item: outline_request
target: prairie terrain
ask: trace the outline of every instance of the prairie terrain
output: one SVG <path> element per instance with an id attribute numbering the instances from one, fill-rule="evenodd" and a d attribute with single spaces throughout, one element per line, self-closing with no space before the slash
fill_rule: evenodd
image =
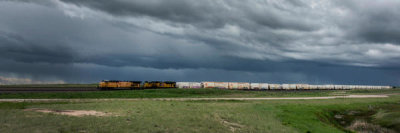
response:
<path id="1" fill-rule="evenodd" d="M 179 89 L 156 90 L 120 91 L 80 92 L 56 93 L 12 93 L 0 94 L 0 98 L 58 98 L 65 99 L 65 101 L 27 102 L 0 102 L 0 132 L 345 132 L 353 130 L 346 124 L 342 124 L 336 117 L 350 111 L 369 111 L 378 114 L 379 118 L 385 118 L 389 117 L 394 119 L 368 119 L 369 124 L 378 125 L 384 129 L 389 129 L 393 131 L 398 131 L 398 126 L 396 122 L 399 118 L 396 112 L 400 111 L 397 105 L 400 101 L 400 96 L 396 95 L 380 98 L 352 98 L 293 100 L 188 100 L 177 101 L 169 100 L 155 100 L 151 98 L 159 98 L 228 97 L 236 98 L 241 97 L 305 97 L 372 94 L 396 94 L 399 90 L 327 91 L 274 91 L 270 92 L 262 91 L 239 91 L 204 89 L 197 90 Z M 353 117 L 353 119 L 342 120 L 351 123 L 359 118 Z M 147 98 L 132 100 L 128 98 Z M 396 107 L 390 110 L 386 107 Z M 108 100 L 100 100 L 105 97 Z"/>

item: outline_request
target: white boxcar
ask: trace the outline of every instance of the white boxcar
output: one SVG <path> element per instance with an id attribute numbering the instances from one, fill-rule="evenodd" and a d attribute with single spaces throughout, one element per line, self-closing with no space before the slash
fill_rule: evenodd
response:
<path id="1" fill-rule="evenodd" d="M 228 86 L 229 84 L 228 88 L 231 89 L 238 89 L 239 86 L 237 82 L 229 82 Z"/>
<path id="2" fill-rule="evenodd" d="M 328 89 L 335 89 L 334 86 L 335 85 L 328 85 Z"/>
<path id="3" fill-rule="evenodd" d="M 344 85 L 344 89 L 351 89 L 351 85 Z"/>
<path id="4" fill-rule="evenodd" d="M 391 86 L 383 86 L 383 89 L 391 89 L 393 87 Z"/>
<path id="5" fill-rule="evenodd" d="M 349 90 L 350 89 L 354 89 L 354 85 L 348 85 Z"/>
<path id="6" fill-rule="evenodd" d="M 368 87 L 364 85 L 363 85 L 361 89 L 367 89 Z"/>
<path id="7" fill-rule="evenodd" d="M 362 89 L 362 86 L 361 85 L 357 85 L 356 84 L 355 89 Z"/>
<path id="8" fill-rule="evenodd" d="M 201 83 L 199 82 L 190 82 L 189 84 L 190 88 L 203 88 Z"/>
<path id="9" fill-rule="evenodd" d="M 310 89 L 308 84 L 296 84 L 296 89 Z"/>
<path id="10" fill-rule="evenodd" d="M 318 86 L 316 85 L 309 85 L 309 89 L 316 90 L 314 89 L 318 89 Z"/>
<path id="11" fill-rule="evenodd" d="M 282 89 L 283 87 L 279 84 L 269 84 L 269 89 L 274 90 L 278 89 Z"/>
<path id="12" fill-rule="evenodd" d="M 177 89 L 178 88 L 190 88 L 190 83 L 188 82 L 176 82 Z"/>
<path id="13" fill-rule="evenodd" d="M 204 88 L 217 88 L 215 86 L 215 82 L 202 82 Z"/>
<path id="14" fill-rule="evenodd" d="M 261 84 L 259 83 L 250 83 L 250 88 L 253 89 L 261 89 Z"/>
<path id="15" fill-rule="evenodd" d="M 324 85 L 323 84 L 322 89 L 327 90 L 331 89 L 331 85 Z"/>
<path id="16" fill-rule="evenodd" d="M 342 85 L 342 89 L 344 90 L 349 89 L 349 86 L 347 85 Z"/>
<path id="17" fill-rule="evenodd" d="M 343 89 L 343 85 L 334 85 L 334 89 L 337 90 L 342 90 Z"/>
<path id="18" fill-rule="evenodd" d="M 358 85 L 352 85 L 351 88 L 355 90 L 359 89 Z"/>
<path id="19" fill-rule="evenodd" d="M 351 89 L 350 85 L 343 85 L 343 89 Z"/>
<path id="20" fill-rule="evenodd" d="M 281 87 L 281 89 L 288 90 L 290 86 L 289 84 L 282 84 Z"/>
<path id="21" fill-rule="evenodd" d="M 302 87 L 304 89 L 310 89 L 310 85 L 308 84 L 303 84 Z"/>
<path id="22" fill-rule="evenodd" d="M 294 84 L 296 85 L 296 89 L 303 89 L 303 84 Z"/>
<path id="23" fill-rule="evenodd" d="M 297 84 L 289 84 L 289 89 L 293 90 L 297 89 L 296 86 L 297 88 Z"/>
<path id="24" fill-rule="evenodd" d="M 389 86 L 385 86 L 382 88 L 387 89 L 391 89 L 393 87 Z"/>
<path id="25" fill-rule="evenodd" d="M 250 84 L 246 82 L 240 82 L 238 83 L 239 89 L 250 89 Z"/>
<path id="26" fill-rule="evenodd" d="M 318 88 L 322 90 L 325 89 L 325 85 L 318 85 Z"/>
<path id="27" fill-rule="evenodd" d="M 317 89 L 323 89 L 324 87 L 324 85 L 317 85 Z"/>
<path id="28" fill-rule="evenodd" d="M 229 87 L 228 82 L 215 82 L 214 85 L 215 83 L 215 88 L 224 89 L 228 89 Z"/>
<path id="29" fill-rule="evenodd" d="M 228 87 L 230 89 L 249 89 L 250 88 L 250 84 L 245 82 L 229 82 Z"/>
<path id="30" fill-rule="evenodd" d="M 355 89 L 355 86 L 353 85 L 348 85 L 349 89 Z"/>
<path id="31" fill-rule="evenodd" d="M 260 89 L 269 89 L 269 84 L 267 83 L 260 83 Z"/>

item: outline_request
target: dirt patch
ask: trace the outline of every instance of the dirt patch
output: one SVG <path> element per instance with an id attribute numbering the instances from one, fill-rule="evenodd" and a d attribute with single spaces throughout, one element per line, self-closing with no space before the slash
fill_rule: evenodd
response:
<path id="1" fill-rule="evenodd" d="M 386 95 L 347 95 L 349 96 L 345 96 L 343 97 L 350 98 L 380 98 L 389 97 Z"/>
<path id="2" fill-rule="evenodd" d="M 219 122 L 223 124 L 224 126 L 229 128 L 231 132 L 235 132 L 239 130 L 245 126 L 237 123 L 231 122 L 230 122 L 227 120 L 217 115 L 215 115 L 215 116 Z"/>
<path id="3" fill-rule="evenodd" d="M 56 110 L 44 109 L 36 108 L 32 108 L 30 109 L 26 109 L 23 111 L 30 111 L 46 113 L 60 114 L 61 115 L 75 116 L 79 117 L 84 116 L 106 116 L 110 115 L 107 113 L 91 110 Z"/>

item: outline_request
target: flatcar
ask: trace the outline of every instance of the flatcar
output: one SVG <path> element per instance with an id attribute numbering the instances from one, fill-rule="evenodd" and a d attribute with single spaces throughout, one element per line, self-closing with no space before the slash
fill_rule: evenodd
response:
<path id="1" fill-rule="evenodd" d="M 141 87 L 141 81 L 126 81 L 110 80 L 104 80 L 100 82 L 98 88 L 102 90 L 117 89 L 140 89 Z"/>

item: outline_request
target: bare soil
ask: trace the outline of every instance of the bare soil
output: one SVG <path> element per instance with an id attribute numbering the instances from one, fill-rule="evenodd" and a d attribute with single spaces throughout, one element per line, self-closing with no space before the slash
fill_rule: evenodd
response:
<path id="1" fill-rule="evenodd" d="M 245 127 L 245 126 L 238 123 L 231 122 L 226 119 L 223 118 L 217 115 L 215 115 L 215 116 L 220 123 L 221 123 L 226 127 L 228 127 L 231 132 L 235 132 L 240 130 L 240 129 Z"/>
<path id="2" fill-rule="evenodd" d="M 107 113 L 91 110 L 53 110 L 47 109 L 33 108 L 29 108 L 31 109 L 26 109 L 23 111 L 30 111 L 46 113 L 50 113 L 63 115 L 74 116 L 80 117 L 83 116 L 105 116 L 109 115 Z"/>

